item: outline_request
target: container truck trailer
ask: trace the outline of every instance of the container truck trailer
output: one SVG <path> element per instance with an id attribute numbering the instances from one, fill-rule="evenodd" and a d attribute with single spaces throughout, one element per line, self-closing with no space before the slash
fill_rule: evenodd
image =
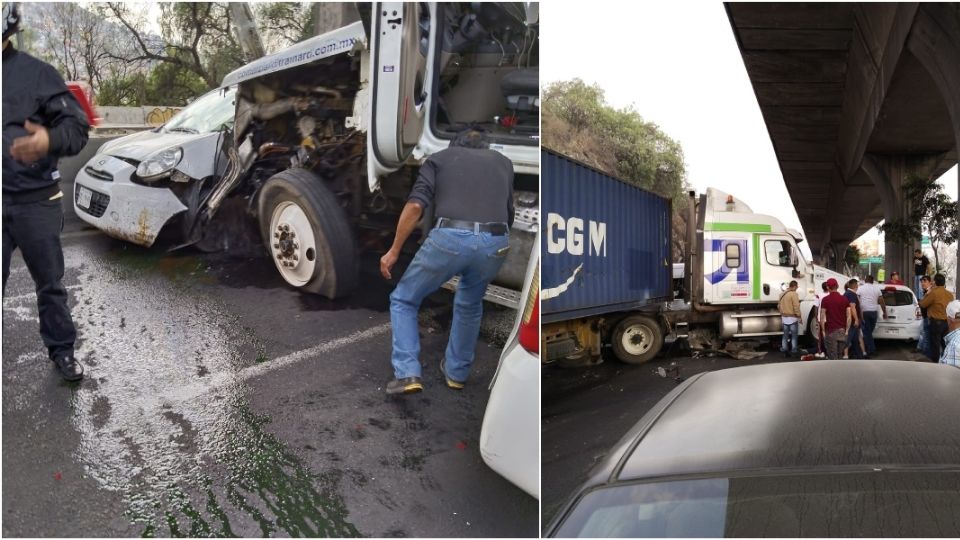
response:
<path id="1" fill-rule="evenodd" d="M 672 201 L 548 149 L 542 149 L 542 204 L 547 216 L 542 223 L 542 346 L 544 363 L 557 361 L 596 362 L 607 345 L 619 360 L 634 364 L 644 363 L 658 354 L 668 334 L 683 339 L 691 327 L 712 327 L 722 339 L 781 335 L 782 327 L 776 303 L 791 281 L 797 280 L 804 322 L 801 334 L 813 331 L 814 300 L 821 283 L 833 276 L 842 283 L 849 278 L 805 260 L 800 251 L 801 233 L 784 226 L 776 217 L 754 213 L 741 199 L 709 187 L 704 194 L 689 193 L 683 278 L 676 281 L 671 245 Z M 680 284 L 679 301 L 674 299 L 674 283 Z"/>

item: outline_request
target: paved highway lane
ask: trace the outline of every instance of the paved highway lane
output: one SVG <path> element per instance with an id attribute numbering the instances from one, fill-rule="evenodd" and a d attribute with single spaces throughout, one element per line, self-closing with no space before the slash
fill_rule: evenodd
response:
<path id="1" fill-rule="evenodd" d="M 38 334 L 33 285 L 21 259 L 16 255 L 3 302 L 3 534 L 14 536 L 535 536 L 538 532 L 538 503 L 485 466 L 477 452 L 480 426 L 502 339 L 515 313 L 488 305 L 474 375 L 461 394 L 446 388 L 436 368 L 444 349 L 452 296 L 443 291 L 430 298 L 421 322 L 426 391 L 406 398 L 389 398 L 382 391 L 391 374 L 388 299 L 392 285 L 378 278 L 375 256 L 365 260 L 364 285 L 356 296 L 335 302 L 299 293 L 284 285 L 267 258 L 164 251 L 164 246 L 145 249 L 107 238 L 98 232 L 72 227 L 65 234 L 66 283 L 80 335 L 78 353 L 87 359 L 87 377 L 80 385 L 62 382 L 47 359 Z"/>

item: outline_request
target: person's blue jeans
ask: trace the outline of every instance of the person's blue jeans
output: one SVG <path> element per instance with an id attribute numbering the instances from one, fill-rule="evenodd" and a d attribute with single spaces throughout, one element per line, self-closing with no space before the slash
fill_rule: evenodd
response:
<path id="1" fill-rule="evenodd" d="M 921 331 L 918 341 L 916 350 L 925 355 L 925 356 L 929 356 L 929 319 L 925 316 L 922 320 Z"/>
<path id="2" fill-rule="evenodd" d="M 917 275 L 919 276 L 915 276 L 914 283 L 914 290 L 916 294 L 918 301 L 923 299 L 924 292 L 921 286 L 921 280 L 922 276 Z"/>
<path id="3" fill-rule="evenodd" d="M 791 324 L 782 324 L 783 330 L 782 344 L 781 349 L 783 353 L 792 352 L 796 352 L 797 350 L 798 331 L 799 323 L 796 322 Z M 792 347 L 788 349 L 788 340 Z"/>
<path id="4" fill-rule="evenodd" d="M 863 311 L 863 330 L 864 344 L 866 348 L 866 354 L 870 356 L 874 355 L 876 352 L 876 348 L 873 333 L 878 321 L 878 311 Z"/>
<path id="5" fill-rule="evenodd" d="M 861 330 L 859 326 L 855 326 L 851 325 L 848 331 L 847 340 L 848 354 L 848 358 L 853 359 L 858 358 L 856 359 L 862 358 L 863 354 L 860 345 L 860 334 Z"/>
<path id="6" fill-rule="evenodd" d="M 461 275 L 454 299 L 453 319 L 445 355 L 445 370 L 448 377 L 459 382 L 466 382 L 473 362 L 482 315 L 482 302 L 488 284 L 498 273 L 506 257 L 505 249 L 509 243 L 508 235 L 493 236 L 489 233 L 455 229 L 432 229 L 390 296 L 393 351 L 391 361 L 397 379 L 421 375 L 418 311 L 424 298 L 437 290 L 454 275 Z"/>

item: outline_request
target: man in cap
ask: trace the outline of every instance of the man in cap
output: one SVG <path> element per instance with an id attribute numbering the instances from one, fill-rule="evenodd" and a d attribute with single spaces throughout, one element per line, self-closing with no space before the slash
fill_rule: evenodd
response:
<path id="1" fill-rule="evenodd" d="M 956 367 L 960 367 L 960 330 L 960 301 L 954 300 L 947 304 L 946 310 L 948 329 L 948 333 L 945 337 L 946 345 L 942 354 L 939 359 L 940 363 L 951 365 Z"/>
<path id="2" fill-rule="evenodd" d="M 462 389 L 472 366 L 482 315 L 482 304 L 487 286 L 496 275 L 505 260 L 509 244 L 509 229 L 514 219 L 513 192 L 513 164 L 507 157 L 489 148 L 489 141 L 485 131 L 469 127 L 456 136 L 448 148 L 430 156 L 423 165 L 400 217 L 392 248 L 381 258 L 381 274 L 391 280 L 391 269 L 398 259 L 401 248 L 416 226 L 425 209 L 431 209 L 438 219 L 390 297 L 393 340 L 392 362 L 395 378 L 386 385 L 387 394 L 415 393 L 422 390 L 418 318 L 418 310 L 424 298 L 438 289 L 454 275 L 462 276 L 456 290 L 449 342 L 439 367 L 449 389 Z"/>
<path id="3" fill-rule="evenodd" d="M 821 302 L 821 311 L 825 336 L 824 340 L 828 359 L 839 359 L 847 340 L 847 331 L 851 324 L 856 321 L 856 314 L 853 310 L 849 300 L 838 292 L 839 285 L 836 279 L 832 278 L 825 281 L 829 292 Z"/>
<path id="4" fill-rule="evenodd" d="M 10 271 L 12 253 L 18 247 L 36 286 L 41 336 L 50 356 L 64 380 L 75 381 L 83 378 L 83 367 L 74 355 L 76 331 L 67 302 L 67 292 L 63 284 L 64 260 L 60 237 L 63 222 L 62 193 L 59 187 L 58 157 L 78 154 L 87 142 L 89 125 L 86 115 L 53 67 L 25 53 L 16 50 L 10 42 L 21 24 L 17 3 L 5 3 L 2 9 L 3 23 L 3 168 L 2 181 L 3 237 L 2 274 L 4 291 Z"/>

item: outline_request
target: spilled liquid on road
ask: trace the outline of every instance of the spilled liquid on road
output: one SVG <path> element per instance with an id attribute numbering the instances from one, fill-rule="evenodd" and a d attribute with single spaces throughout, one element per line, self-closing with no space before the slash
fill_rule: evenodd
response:
<path id="1" fill-rule="evenodd" d="M 122 492 L 127 503 L 125 517 L 135 523 L 143 536 L 358 536 L 358 530 L 347 521 L 344 503 L 338 492 L 340 472 L 334 469 L 318 473 L 309 470 L 275 437 L 264 429 L 269 419 L 252 412 L 245 397 L 247 387 L 237 372 L 263 359 L 264 344 L 235 316 L 227 316 L 215 298 L 191 284 L 209 282 L 203 265 L 198 258 L 118 245 L 102 259 L 85 254 L 82 267 L 78 260 L 67 261 L 78 269 L 80 285 L 73 314 L 81 337 L 78 355 L 89 358 L 88 377 L 74 392 L 74 420 L 82 437 L 77 456 L 88 474 L 106 489 Z M 199 386 L 203 391 L 181 392 Z"/>

